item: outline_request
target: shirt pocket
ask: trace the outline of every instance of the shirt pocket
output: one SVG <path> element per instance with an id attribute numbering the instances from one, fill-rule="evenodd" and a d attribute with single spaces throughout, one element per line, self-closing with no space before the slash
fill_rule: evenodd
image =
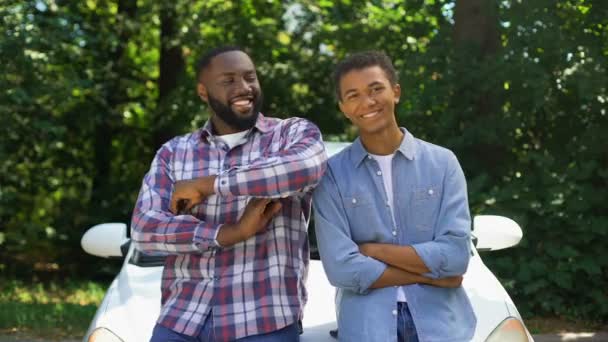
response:
<path id="1" fill-rule="evenodd" d="M 417 233 L 426 232 L 432 234 L 433 228 L 435 224 L 439 210 L 442 189 L 438 186 L 434 185 L 429 185 L 431 186 L 419 187 L 413 190 L 412 194 L 411 211 L 410 213 L 415 230 Z"/>
<path id="2" fill-rule="evenodd" d="M 383 239 L 383 235 L 377 230 L 381 225 L 375 209 L 373 205 L 373 199 L 371 194 L 356 193 L 343 196 L 342 200 L 349 226 L 351 237 L 356 243 L 369 242 L 381 242 Z"/>

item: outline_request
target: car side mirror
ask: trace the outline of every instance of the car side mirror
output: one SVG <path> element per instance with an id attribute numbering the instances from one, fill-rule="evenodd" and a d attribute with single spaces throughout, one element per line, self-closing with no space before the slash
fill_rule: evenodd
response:
<path id="1" fill-rule="evenodd" d="M 82 248 L 89 254 L 105 258 L 112 257 L 122 257 L 123 253 L 121 246 L 130 240 L 127 237 L 127 225 L 124 223 L 103 223 L 89 228 L 82 238 L 81 243 Z"/>
<path id="2" fill-rule="evenodd" d="M 473 234 L 477 241 L 476 248 L 479 251 L 491 251 L 509 248 L 517 245 L 521 240 L 523 236 L 523 233 L 519 225 L 513 220 L 503 216 L 487 215 L 479 215 L 474 217 L 473 222 Z"/>

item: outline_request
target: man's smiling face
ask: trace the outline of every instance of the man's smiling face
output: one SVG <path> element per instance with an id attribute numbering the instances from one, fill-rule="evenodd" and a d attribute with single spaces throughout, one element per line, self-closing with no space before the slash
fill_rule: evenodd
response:
<path id="1" fill-rule="evenodd" d="M 254 126 L 263 102 L 263 98 L 254 65 L 248 55 L 241 51 L 228 51 L 215 56 L 207 68 L 201 73 L 197 89 L 200 95 L 209 105 L 218 118 L 224 123 L 237 131 L 245 130 Z"/>
<path id="2" fill-rule="evenodd" d="M 371 134 L 378 133 L 396 124 L 395 112 L 395 106 L 399 99 L 401 90 L 398 84 L 392 84 L 380 66 L 372 66 L 364 68 L 352 70 L 343 75 L 340 80 L 340 99 L 339 106 L 341 110 L 350 121 L 359 128 L 361 134 Z"/>

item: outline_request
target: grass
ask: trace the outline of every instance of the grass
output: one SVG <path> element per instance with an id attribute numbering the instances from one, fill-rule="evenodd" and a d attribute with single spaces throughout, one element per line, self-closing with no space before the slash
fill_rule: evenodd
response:
<path id="1" fill-rule="evenodd" d="M 45 341 L 69 338 L 82 338 L 107 289 L 108 284 L 86 281 L 72 281 L 31 284 L 18 280 L 3 280 L 0 284 L 0 334 L 23 335 L 44 338 Z M 536 334 L 558 333 L 566 331 L 579 332 L 606 330 L 607 327 L 595 322 L 579 321 L 562 318 L 553 318 L 535 317 L 525 319 L 525 323 L 531 333 Z"/>
<path id="2" fill-rule="evenodd" d="M 593 322 L 557 317 L 536 317 L 523 320 L 531 334 L 547 334 L 552 333 L 575 332 L 584 332 L 605 331 L 608 327 L 598 322 Z"/>
<path id="3" fill-rule="evenodd" d="M 0 283 L 0 334 L 13 334 L 43 337 L 46 339 L 75 338 L 82 338 L 99 304 L 103 298 L 107 285 L 86 281 L 67 281 L 60 283 L 54 282 L 47 284 L 32 284 L 17 280 L 8 280 Z"/>

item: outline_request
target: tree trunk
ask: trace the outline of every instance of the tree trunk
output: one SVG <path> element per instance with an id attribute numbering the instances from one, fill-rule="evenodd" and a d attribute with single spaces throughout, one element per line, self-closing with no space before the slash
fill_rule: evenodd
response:
<path id="1" fill-rule="evenodd" d="M 457 46 L 475 48 L 481 58 L 487 57 L 496 54 L 500 46 L 500 40 L 498 14 L 498 9 L 494 0 L 457 0 L 454 13 L 454 17 L 455 23 L 453 36 Z"/>
<path id="2" fill-rule="evenodd" d="M 112 141 L 117 125 L 121 124 L 120 104 L 127 98 L 126 90 L 121 85 L 121 79 L 127 72 L 123 63 L 124 52 L 133 33 L 129 28 L 128 21 L 135 20 L 137 9 L 137 0 L 119 0 L 116 17 L 117 21 L 116 25 L 118 42 L 108 55 L 110 68 L 108 87 L 106 91 L 106 106 L 108 113 L 101 117 L 95 128 L 94 147 L 95 159 L 94 157 L 95 173 L 92 184 L 91 207 L 91 216 L 96 217 L 105 215 L 105 211 L 109 206 L 107 193 L 112 190 L 108 187 L 111 178 L 112 150 Z M 111 218 L 105 216 L 106 220 Z"/>
<path id="3" fill-rule="evenodd" d="M 179 79 L 185 68 L 185 63 L 182 54 L 181 44 L 176 43 L 178 39 L 177 35 L 178 31 L 176 22 L 177 18 L 177 14 L 174 3 L 164 1 L 160 7 L 160 15 L 161 25 L 160 40 L 161 46 L 160 50 L 159 73 L 158 85 L 159 93 L 157 104 L 157 117 L 165 114 L 164 111 L 168 105 L 167 101 L 170 97 L 171 92 L 177 87 Z M 154 152 L 165 142 L 170 139 L 173 135 L 172 125 L 169 123 L 166 125 L 155 126 L 153 137 Z M 156 122 L 162 122 L 162 120 L 156 120 Z"/>
<path id="4" fill-rule="evenodd" d="M 463 80 L 457 84 L 456 97 L 466 113 L 471 113 L 460 118 L 465 134 L 467 129 L 472 129 L 477 132 L 482 131 L 488 132 L 494 129 L 493 135 L 483 134 L 475 137 L 475 143 L 465 148 L 465 159 L 469 159 L 469 163 L 473 168 L 497 177 L 504 172 L 504 166 L 508 152 L 501 140 L 504 130 L 498 122 L 501 118 L 501 106 L 500 95 L 502 84 L 498 78 L 493 76 L 491 71 L 487 67 L 498 52 L 501 46 L 499 27 L 498 6 L 494 0 L 457 0 L 454 14 L 455 24 L 453 30 L 453 37 L 455 49 L 456 80 Z M 494 123 L 489 126 L 488 122 Z"/>

